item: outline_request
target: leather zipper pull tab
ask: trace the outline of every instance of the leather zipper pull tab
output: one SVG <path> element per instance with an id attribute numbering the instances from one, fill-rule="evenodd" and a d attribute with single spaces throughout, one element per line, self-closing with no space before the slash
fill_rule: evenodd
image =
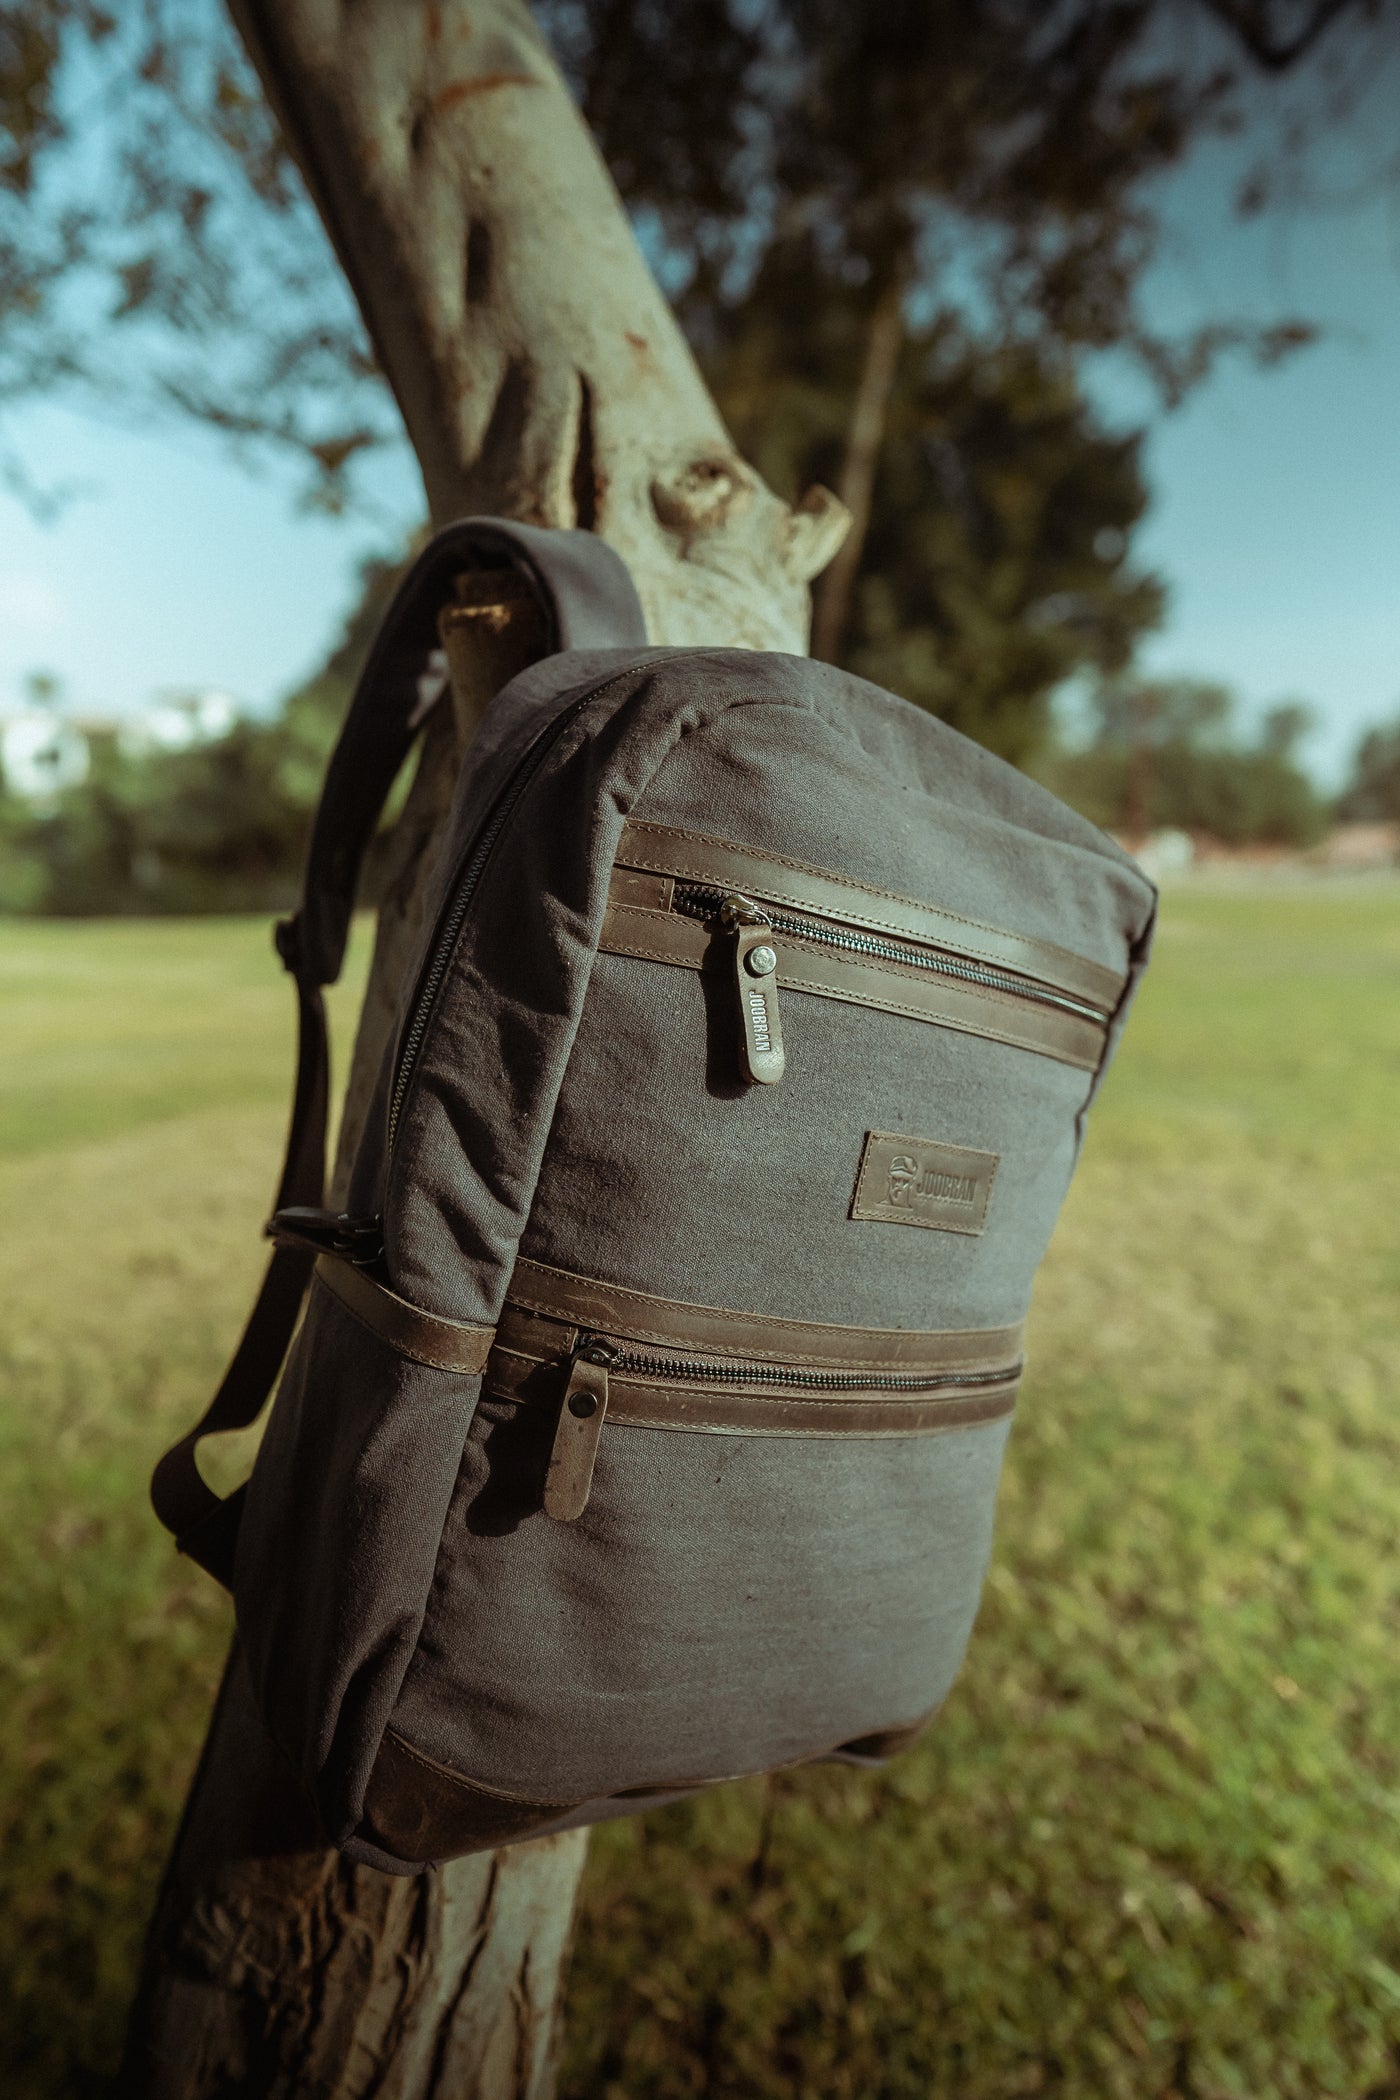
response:
<path id="1" fill-rule="evenodd" d="M 576 1345 L 571 1358 L 544 1486 L 543 1505 L 546 1514 L 559 1521 L 570 1522 L 581 1516 L 589 1501 L 597 1450 L 608 1402 L 608 1370 L 620 1354 L 617 1348 L 598 1335 L 584 1335 Z"/>
<path id="2" fill-rule="evenodd" d="M 733 966 L 740 1024 L 740 1064 L 744 1077 L 752 1083 L 775 1084 L 783 1078 L 785 1063 L 777 990 L 777 953 L 773 944 L 771 922 L 757 905 L 739 894 L 726 897 L 720 911 L 721 924 L 734 936 Z"/>

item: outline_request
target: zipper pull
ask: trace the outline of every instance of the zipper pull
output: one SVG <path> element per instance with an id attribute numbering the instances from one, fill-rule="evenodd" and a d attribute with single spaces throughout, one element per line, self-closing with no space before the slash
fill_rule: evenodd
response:
<path id="1" fill-rule="evenodd" d="M 777 954 L 772 942 L 771 921 L 755 903 L 740 894 L 727 895 L 719 911 L 721 925 L 734 935 L 734 975 L 740 1022 L 740 1064 L 744 1077 L 752 1083 L 775 1084 L 784 1076 L 785 1062 L 777 994 Z"/>
<path id="2" fill-rule="evenodd" d="M 615 1363 L 621 1351 L 599 1335 L 581 1335 L 572 1353 L 544 1486 L 543 1505 L 546 1514 L 559 1521 L 574 1521 L 583 1514 L 589 1499 L 599 1439 L 608 1406 L 608 1368 Z"/>

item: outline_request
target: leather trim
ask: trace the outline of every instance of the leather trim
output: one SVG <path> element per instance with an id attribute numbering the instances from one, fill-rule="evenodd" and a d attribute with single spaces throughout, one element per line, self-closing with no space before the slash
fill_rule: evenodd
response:
<path id="1" fill-rule="evenodd" d="M 606 1794 L 564 1803 L 539 1803 L 472 1780 L 414 1746 L 392 1729 L 387 1729 L 370 1776 L 358 1834 L 404 1862 L 442 1860 L 518 1841 L 583 1809 L 597 1810 L 611 1803 L 631 1805 L 636 1813 L 754 1774 L 749 1772 L 636 1783 Z M 882 1761 L 907 1750 L 933 1717 L 926 1714 L 914 1722 L 887 1727 L 766 1769 L 781 1771 L 828 1759 L 848 1757 L 865 1762 Z"/>
<path id="2" fill-rule="evenodd" d="M 442 1859 L 518 1841 L 579 1807 L 581 1802 L 545 1803 L 524 1799 L 472 1781 L 417 1749 L 393 1731 L 387 1730 L 370 1775 L 359 1833 L 406 1863 Z"/>
<path id="3" fill-rule="evenodd" d="M 845 1742 L 832 1755 L 880 1761 L 889 1760 L 911 1748 L 928 1727 L 933 1714 L 925 1714 L 912 1722 L 885 1728 Z"/>
<path id="4" fill-rule="evenodd" d="M 400 1355 L 434 1368 L 463 1373 L 478 1373 L 486 1367 L 494 1335 L 492 1328 L 451 1321 L 427 1314 L 371 1278 L 365 1271 L 333 1256 L 322 1253 L 315 1266 L 314 1281 L 332 1293 L 351 1314 Z"/>
<path id="5" fill-rule="evenodd" d="M 793 1320 L 669 1300 L 581 1276 L 521 1257 L 516 1261 L 498 1334 L 503 1347 L 548 1357 L 567 1352 L 569 1344 L 525 1316 L 535 1314 L 568 1327 L 587 1328 L 676 1349 L 801 1366 L 938 1374 L 992 1372 L 1019 1360 L 1023 1350 L 1024 1322 L 997 1329 L 930 1331 L 886 1330 Z"/>
<path id="6" fill-rule="evenodd" d="M 1004 1418 L 1014 1411 L 1020 1376 L 1019 1365 L 994 1384 L 901 1394 L 878 1388 L 842 1392 L 838 1397 L 796 1389 L 689 1384 L 680 1379 L 649 1381 L 643 1376 L 609 1370 L 607 1424 L 675 1431 L 681 1430 L 755 1436 L 848 1437 L 924 1436 Z M 535 1396 L 542 1367 L 547 1367 L 550 1403 L 559 1404 L 559 1360 L 515 1351 L 498 1343 L 486 1371 L 485 1392 L 502 1399 L 531 1401 Z"/>
<path id="7" fill-rule="evenodd" d="M 665 912 L 670 912 L 675 883 L 670 876 L 615 865 L 612 871 L 609 900 L 622 905 Z"/>
<path id="8" fill-rule="evenodd" d="M 774 933 L 780 991 L 800 992 L 903 1015 L 1050 1057 L 1084 1071 L 1096 1071 L 1102 1058 L 1106 1027 L 1074 1014 L 887 961 L 848 958 L 784 934 Z M 716 938 L 702 923 L 679 914 L 610 900 L 600 936 L 600 951 L 701 970 L 723 970 L 729 959 L 729 944 Z"/>
<path id="9" fill-rule="evenodd" d="M 486 1390 L 497 1398 L 559 1407 L 565 1366 L 580 1335 L 594 1328 L 607 1336 L 716 1362 L 757 1363 L 777 1374 L 772 1382 L 665 1377 L 608 1368 L 607 1423 L 636 1427 L 765 1436 L 923 1436 L 1002 1418 L 1013 1411 L 1020 1378 L 1023 1327 L 935 1332 L 888 1331 L 788 1320 L 671 1301 L 589 1279 L 521 1258 L 516 1265 L 486 1374 Z M 943 1387 L 900 1393 L 874 1383 L 833 1394 L 803 1385 L 796 1374 L 814 1369 L 947 1380 Z"/>
<path id="10" fill-rule="evenodd" d="M 1113 1012 L 1126 981 L 1123 975 L 1058 945 L 974 922 L 895 892 L 874 888 L 803 862 L 768 854 L 699 832 L 632 819 L 626 823 L 616 858 L 619 865 L 716 884 L 890 934 L 932 944 L 958 954 L 1018 972 Z"/>

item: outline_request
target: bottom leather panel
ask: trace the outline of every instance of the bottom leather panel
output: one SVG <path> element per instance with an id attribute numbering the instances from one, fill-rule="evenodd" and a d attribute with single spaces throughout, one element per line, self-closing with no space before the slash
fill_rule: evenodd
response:
<path id="1" fill-rule="evenodd" d="M 361 1829 L 375 1844 L 406 1861 L 428 1861 L 454 1857 L 518 1841 L 565 1816 L 582 1804 L 575 1802 L 540 1802 L 514 1797 L 473 1782 L 420 1752 L 391 1730 L 387 1732 L 367 1785 Z"/>
<path id="2" fill-rule="evenodd" d="M 589 1801 L 561 1802 L 534 1801 L 476 1783 L 412 1746 L 391 1729 L 386 1733 L 368 1785 L 358 1838 L 406 1863 L 439 1861 L 522 1841 L 542 1832 L 632 1814 L 684 1800 L 734 1778 L 757 1776 L 743 1773 L 630 1785 Z M 788 1767 L 833 1760 L 878 1767 L 912 1746 L 932 1717 L 924 1715 L 914 1722 L 890 1727 L 788 1762 Z"/>

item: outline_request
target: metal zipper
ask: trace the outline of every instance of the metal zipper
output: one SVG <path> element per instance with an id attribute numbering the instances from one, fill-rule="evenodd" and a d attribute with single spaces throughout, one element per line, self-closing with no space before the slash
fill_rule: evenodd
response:
<path id="1" fill-rule="evenodd" d="M 735 901 L 759 912 L 771 930 L 857 956 L 905 964 L 1062 1010 L 1104 1026 L 1109 1016 L 1101 1009 L 1038 983 L 931 949 L 847 926 L 826 922 L 760 900 L 734 899 L 724 889 L 677 880 L 673 890 L 672 909 L 691 918 L 729 924 L 725 912 Z"/>
<path id="2" fill-rule="evenodd" d="M 438 922 L 433 941 L 400 1042 L 387 1113 L 386 1172 L 393 1153 L 402 1111 L 432 1015 L 475 891 L 498 840 L 555 743 L 587 705 L 644 666 L 633 666 L 580 696 L 543 729 L 521 757 L 476 836 Z"/>
<path id="3" fill-rule="evenodd" d="M 581 1332 L 562 1366 L 565 1376 L 543 1490 L 543 1510 L 557 1521 L 572 1522 L 580 1518 L 588 1504 L 601 1435 L 608 1409 L 610 1374 L 630 1373 L 654 1379 L 748 1387 L 778 1387 L 827 1393 L 964 1391 L 1003 1385 L 1020 1374 L 1020 1363 L 989 1372 L 929 1375 L 835 1370 L 739 1361 L 720 1362 L 634 1349 L 595 1332 Z"/>
<path id="4" fill-rule="evenodd" d="M 931 1390 L 945 1387 L 974 1388 L 1000 1384 L 1019 1374 L 1019 1363 L 988 1372 L 928 1374 L 825 1370 L 821 1368 L 728 1360 L 720 1362 L 637 1350 L 592 1333 L 578 1343 L 573 1360 L 580 1358 L 613 1372 L 696 1383 L 709 1382 L 734 1385 L 795 1387 L 830 1392 Z"/>

